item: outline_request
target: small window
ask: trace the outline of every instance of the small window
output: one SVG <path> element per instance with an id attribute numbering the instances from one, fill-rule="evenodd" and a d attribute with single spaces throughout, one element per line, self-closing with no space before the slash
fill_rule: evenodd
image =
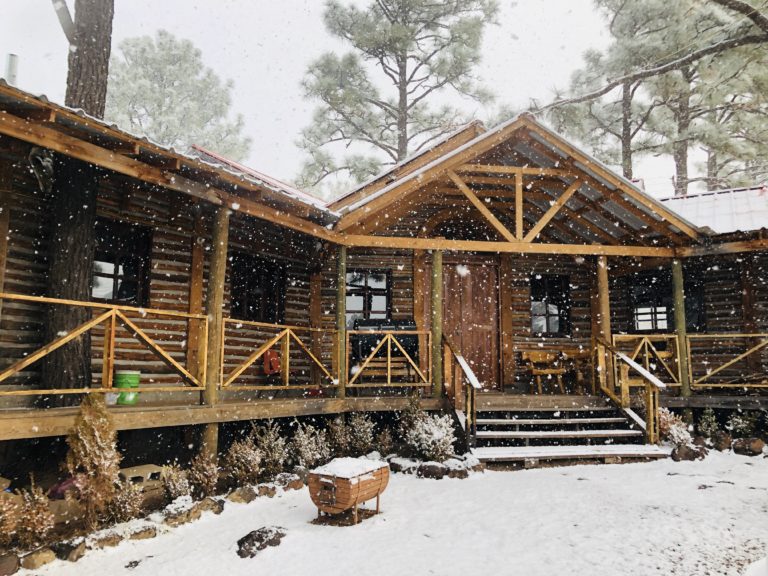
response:
<path id="1" fill-rule="evenodd" d="M 278 324 L 283 324 L 285 313 L 285 282 L 286 276 L 284 264 L 276 261 L 271 261 L 248 254 L 240 253 L 234 253 L 231 260 L 231 317 L 242 320 Z"/>
<path id="2" fill-rule="evenodd" d="M 389 320 L 391 313 L 391 277 L 389 271 L 375 270 L 353 270 L 347 272 L 346 283 L 346 322 L 348 328 L 353 328 L 356 320 Z"/>
<path id="3" fill-rule="evenodd" d="M 630 332 L 670 332 L 674 330 L 674 313 L 671 274 L 665 270 L 661 270 L 651 273 L 633 275 L 629 291 L 632 314 Z M 701 331 L 705 329 L 703 284 L 697 278 L 685 276 L 685 309 L 687 330 L 693 332 Z"/>
<path id="4" fill-rule="evenodd" d="M 145 306 L 149 305 L 149 277 L 151 253 L 151 228 L 99 218 L 96 223 L 96 242 L 92 290 L 92 299 L 100 301 L 126 305 Z"/>
<path id="5" fill-rule="evenodd" d="M 532 333 L 539 335 L 565 335 L 570 333 L 570 312 L 571 306 L 569 277 L 561 275 L 536 275 L 531 278 L 531 325 Z"/>

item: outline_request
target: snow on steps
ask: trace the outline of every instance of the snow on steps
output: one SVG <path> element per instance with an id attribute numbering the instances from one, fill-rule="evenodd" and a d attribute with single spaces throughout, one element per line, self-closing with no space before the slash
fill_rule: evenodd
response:
<path id="1" fill-rule="evenodd" d="M 544 431 L 539 430 L 533 431 L 478 431 L 475 436 L 479 439 L 554 439 L 577 438 L 602 438 L 625 437 L 632 437 L 643 436 L 642 430 L 622 429 L 602 429 L 600 430 L 566 430 Z"/>
<path id="2" fill-rule="evenodd" d="M 622 417 L 598 417 L 594 418 L 590 417 L 580 418 L 536 418 L 530 419 L 529 418 L 482 418 L 477 420 L 477 425 L 519 426 L 520 425 L 545 425 L 598 424 L 623 423 L 627 420 Z"/>
<path id="3" fill-rule="evenodd" d="M 655 445 L 623 445 L 611 444 L 609 445 L 577 446 L 537 446 L 503 447 L 497 446 L 473 448 L 472 453 L 483 462 L 508 462 L 532 460 L 563 460 L 619 458 L 664 458 L 668 456 L 668 451 Z"/>

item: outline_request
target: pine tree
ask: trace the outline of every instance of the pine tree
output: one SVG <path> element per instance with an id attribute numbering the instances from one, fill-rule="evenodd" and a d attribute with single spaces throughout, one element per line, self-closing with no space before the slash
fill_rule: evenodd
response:
<path id="1" fill-rule="evenodd" d="M 115 429 L 102 397 L 92 394 L 85 398 L 81 405 L 73 427 L 67 439 L 69 449 L 65 460 L 66 469 L 75 479 L 85 511 L 86 525 L 90 528 L 95 528 L 108 505 L 114 500 L 119 479 L 119 466 L 121 457 L 117 449 L 117 439 Z"/>

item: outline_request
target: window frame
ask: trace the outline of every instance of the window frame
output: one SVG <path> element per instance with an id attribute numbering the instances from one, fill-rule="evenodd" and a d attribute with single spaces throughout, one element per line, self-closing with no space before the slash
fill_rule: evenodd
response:
<path id="1" fill-rule="evenodd" d="M 94 227 L 95 232 L 94 261 L 91 273 L 91 301 L 119 305 L 146 307 L 150 305 L 150 288 L 153 239 L 153 227 L 99 216 Z M 94 296 L 93 292 L 96 286 L 96 278 L 112 278 L 112 298 L 103 298 Z M 121 281 L 134 281 L 136 285 L 136 295 L 130 299 L 121 299 L 113 297 L 120 292 Z M 119 271 L 129 255 L 137 255 L 138 265 L 134 276 Z M 113 265 L 113 273 L 105 273 L 97 270 L 97 262 L 105 262 Z M 103 246 L 103 239 L 108 236 L 117 246 Z M 103 232 L 99 228 L 107 228 Z"/>
<path id="2" fill-rule="evenodd" d="M 364 268 L 356 267 L 347 269 L 345 280 L 345 324 L 348 329 L 353 329 L 354 320 L 350 323 L 350 314 L 363 314 L 354 319 L 372 320 L 371 313 L 380 314 L 380 309 L 373 310 L 373 296 L 385 296 L 385 318 L 380 319 L 382 323 L 391 322 L 392 318 L 392 269 Z M 351 296 L 363 296 L 363 308 L 359 310 L 350 310 L 346 300 Z M 374 288 L 369 285 L 368 278 L 373 275 L 385 275 L 385 288 Z M 350 274 L 362 274 L 364 278 L 362 286 L 352 286 L 348 280 Z"/>
<path id="3" fill-rule="evenodd" d="M 244 251 L 233 250 L 229 255 L 229 278 L 230 300 L 229 305 L 231 318 L 248 322 L 255 322 L 280 325 L 285 323 L 287 283 L 287 263 L 278 259 L 270 259 Z M 243 310 L 254 311 L 255 307 L 250 304 L 255 295 L 254 288 L 258 288 L 256 293 L 261 301 L 259 308 L 259 317 L 252 314 L 242 314 Z M 271 305 L 275 305 L 276 311 L 274 318 L 264 315 Z M 245 279 L 245 285 L 241 287 L 238 283 L 238 275 Z M 264 270 L 263 274 L 254 274 L 253 270 Z M 271 286 L 267 279 L 276 277 Z M 239 266 L 246 266 L 246 271 L 239 270 Z M 273 298 L 268 298 L 271 293 Z M 239 298 L 245 298 L 244 302 Z"/>
<path id="4" fill-rule="evenodd" d="M 627 287 L 627 297 L 629 314 L 627 332 L 631 334 L 670 334 L 675 332 L 674 305 L 671 271 L 667 270 L 655 270 L 651 271 L 638 272 L 630 276 L 631 280 Z M 697 333 L 706 331 L 706 305 L 703 284 L 697 280 L 695 270 L 686 270 L 684 274 L 684 286 L 686 310 L 686 331 Z M 637 311 L 639 307 L 646 307 L 653 308 L 652 314 L 656 314 L 658 308 L 666 308 L 667 327 L 663 330 L 656 325 L 650 329 L 640 329 L 636 327 Z M 633 287 L 643 285 L 653 291 L 653 297 L 644 301 L 637 300 Z M 694 307 L 698 309 L 697 316 L 698 323 L 693 324 L 690 310 Z M 658 282 L 648 282 L 651 277 L 659 278 Z"/>
<path id="5" fill-rule="evenodd" d="M 532 274 L 529 279 L 530 323 L 531 336 L 536 337 L 544 337 L 548 338 L 561 337 L 570 337 L 572 333 L 571 315 L 573 303 L 571 292 L 570 276 L 566 274 Z M 534 330 L 534 320 L 538 317 L 544 317 L 547 331 L 539 332 Z M 538 282 L 543 282 L 543 289 L 544 297 L 540 299 L 535 299 L 534 286 Z M 560 328 L 556 333 L 549 330 L 550 318 L 558 318 Z M 544 302 L 544 314 L 534 314 L 534 302 Z M 548 304 L 555 304 L 558 308 L 557 314 L 549 312 Z M 551 292 L 559 295 L 555 298 L 551 298 Z M 558 292 L 554 291 L 555 287 Z"/>

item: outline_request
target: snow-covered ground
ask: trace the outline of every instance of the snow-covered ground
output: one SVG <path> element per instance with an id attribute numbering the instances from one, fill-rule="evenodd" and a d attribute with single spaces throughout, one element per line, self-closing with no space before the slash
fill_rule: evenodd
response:
<path id="1" fill-rule="evenodd" d="M 150 576 L 240 574 L 361 576 L 482 574 L 531 576 L 536 575 L 742 575 L 749 564 L 768 555 L 768 459 L 713 453 L 703 462 L 674 463 L 668 460 L 645 464 L 586 466 L 477 474 L 466 480 L 425 480 L 396 473 L 382 498 L 382 514 L 353 527 L 320 526 L 309 523 L 317 516 L 306 489 L 244 504 L 228 503 L 220 517 L 207 512 L 200 521 L 173 529 L 152 540 L 124 542 L 115 548 L 90 552 L 76 564 L 57 561 L 33 573 L 78 576 L 126 574 Z M 282 526 L 288 531 L 280 546 L 262 551 L 253 559 L 238 558 L 236 541 L 250 531 L 268 525 Z"/>

